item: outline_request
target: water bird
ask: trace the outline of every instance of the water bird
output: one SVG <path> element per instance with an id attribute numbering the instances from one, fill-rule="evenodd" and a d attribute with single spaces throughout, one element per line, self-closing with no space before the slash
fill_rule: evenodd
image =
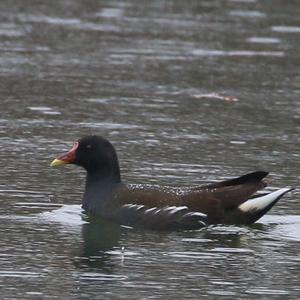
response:
<path id="1" fill-rule="evenodd" d="M 257 194 L 257 192 L 267 186 L 265 178 L 269 173 L 262 171 L 256 171 L 236 178 L 189 188 L 167 187 L 143 184 L 126 184 L 121 179 L 119 163 L 115 148 L 108 140 L 99 136 L 94 135 L 84 137 L 75 142 L 69 152 L 58 157 L 52 161 L 51 166 L 56 167 L 68 164 L 73 164 L 84 168 L 87 172 L 84 195 L 82 202 L 82 207 L 89 215 L 99 217 L 125 226 L 146 228 L 156 230 L 191 230 L 198 229 L 211 224 L 239 224 L 248 225 L 255 222 L 271 209 L 280 198 L 292 189 L 288 188 L 282 188 L 273 192 Z"/>

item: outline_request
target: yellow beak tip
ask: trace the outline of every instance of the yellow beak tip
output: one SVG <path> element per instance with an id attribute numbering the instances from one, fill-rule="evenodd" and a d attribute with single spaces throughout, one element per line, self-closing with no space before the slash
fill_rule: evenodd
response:
<path id="1" fill-rule="evenodd" d="M 55 159 L 51 162 L 50 166 L 53 167 L 57 167 L 63 165 L 67 164 L 66 163 L 65 161 L 57 159 Z"/>

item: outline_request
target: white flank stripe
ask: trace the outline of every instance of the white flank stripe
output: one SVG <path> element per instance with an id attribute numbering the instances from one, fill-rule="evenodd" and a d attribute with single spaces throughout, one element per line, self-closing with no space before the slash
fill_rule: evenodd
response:
<path id="1" fill-rule="evenodd" d="M 183 210 L 187 210 L 187 207 L 185 206 L 178 206 L 180 207 L 174 206 L 169 206 L 171 207 L 166 207 L 162 209 L 166 212 L 170 212 L 168 213 L 173 214 L 179 211 Z"/>
<path id="2" fill-rule="evenodd" d="M 176 206 L 168 206 L 166 207 L 161 208 L 166 212 L 169 211 L 176 209 Z"/>
<path id="3" fill-rule="evenodd" d="M 173 209 L 172 210 L 170 213 L 173 214 L 179 211 L 186 210 L 188 209 L 187 206 L 179 206 L 181 207 L 176 207 Z"/>
<path id="4" fill-rule="evenodd" d="M 262 210 L 275 201 L 284 194 L 293 189 L 287 188 L 283 188 L 271 193 L 267 195 L 248 200 L 239 206 L 239 209 L 244 212 L 257 211 Z"/>
<path id="5" fill-rule="evenodd" d="M 208 225 L 206 223 L 202 221 L 198 221 L 198 223 L 204 226 Z"/>
<path id="6" fill-rule="evenodd" d="M 158 207 L 155 207 L 148 209 L 144 211 L 144 214 L 150 213 L 156 210 L 157 208 Z"/>
<path id="7" fill-rule="evenodd" d="M 191 213 L 191 216 L 197 216 L 206 218 L 207 216 L 208 215 L 198 212 L 195 212 Z"/>
<path id="8" fill-rule="evenodd" d="M 131 205 L 129 204 L 126 204 L 122 205 L 122 207 L 127 207 Z"/>
<path id="9" fill-rule="evenodd" d="M 122 206 L 124 207 L 131 208 L 137 205 L 133 204 L 126 204 Z"/>
<path id="10" fill-rule="evenodd" d="M 122 206 L 126 208 L 132 209 L 135 208 L 133 209 L 139 210 L 144 207 L 144 205 L 130 204 L 126 204 Z"/>

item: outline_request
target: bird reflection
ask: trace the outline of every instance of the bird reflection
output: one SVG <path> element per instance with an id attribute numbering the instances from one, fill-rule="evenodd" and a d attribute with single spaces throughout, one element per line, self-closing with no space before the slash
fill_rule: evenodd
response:
<path id="1" fill-rule="evenodd" d="M 83 243 L 82 252 L 80 256 L 80 261 L 76 263 L 78 267 L 105 268 L 111 269 L 110 268 L 117 263 L 113 258 L 111 253 L 108 253 L 115 249 L 120 249 L 120 259 L 119 264 L 122 260 L 121 256 L 122 248 L 119 243 L 121 234 L 125 229 L 119 225 L 99 218 L 89 217 L 84 218 L 87 222 L 82 227 L 82 233 Z"/>

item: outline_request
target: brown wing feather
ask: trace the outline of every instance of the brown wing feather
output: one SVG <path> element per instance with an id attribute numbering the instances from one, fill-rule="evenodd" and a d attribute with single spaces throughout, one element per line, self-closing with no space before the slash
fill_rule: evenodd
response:
<path id="1" fill-rule="evenodd" d="M 116 196 L 119 200 L 121 204 L 130 204 L 128 203 L 144 205 L 148 207 L 157 207 L 174 206 L 181 205 L 180 195 L 176 193 L 177 190 L 171 188 L 151 186 L 135 185 L 125 185 L 119 189 Z"/>
<path id="2" fill-rule="evenodd" d="M 147 207 L 185 206 L 194 211 L 198 211 L 207 214 L 210 223 L 222 222 L 226 211 L 237 208 L 241 204 L 250 198 L 260 189 L 266 186 L 265 182 L 261 180 L 268 174 L 265 172 L 254 172 L 234 179 L 212 184 L 189 189 L 181 189 L 151 186 L 136 185 L 122 186 L 118 191 L 116 196 L 121 204 L 141 204 Z"/>
<path id="3" fill-rule="evenodd" d="M 247 184 L 251 182 L 261 182 L 268 174 L 268 172 L 262 171 L 258 171 L 250 173 L 249 173 L 245 175 L 235 178 L 219 182 L 202 185 L 191 189 L 193 189 L 194 190 L 207 189 L 222 188 L 220 187 L 234 186 L 238 185 Z"/>

